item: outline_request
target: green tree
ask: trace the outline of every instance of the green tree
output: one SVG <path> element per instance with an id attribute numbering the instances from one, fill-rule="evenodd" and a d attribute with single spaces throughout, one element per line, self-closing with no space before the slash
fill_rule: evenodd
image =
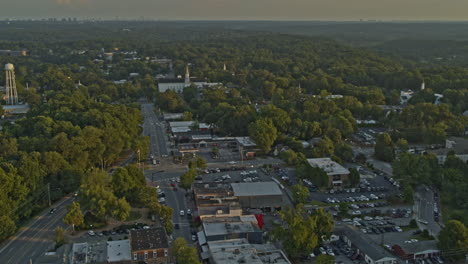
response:
<path id="1" fill-rule="evenodd" d="M 277 130 L 271 121 L 267 119 L 260 119 L 249 125 L 249 134 L 250 136 L 261 150 L 265 153 L 268 153 L 271 149 L 271 147 L 275 141 L 277 137 Z"/>
<path id="2" fill-rule="evenodd" d="M 198 257 L 197 250 L 193 247 L 189 246 L 187 242 L 184 238 L 178 237 L 180 238 L 175 239 L 172 248 L 172 252 L 176 259 L 177 263 L 182 264 L 199 264 L 202 262 L 200 262 Z"/>
<path id="3" fill-rule="evenodd" d="M 309 164 L 303 163 L 296 167 L 296 174 L 299 179 L 307 179 L 311 181 L 314 184 L 321 188 L 326 187 L 328 186 L 329 180 L 327 173 L 322 169 L 317 167 L 311 167 Z"/>
<path id="4" fill-rule="evenodd" d="M 65 215 L 64 219 L 64 223 L 72 227 L 73 231 L 74 233 L 75 231 L 75 227 L 79 227 L 83 225 L 84 223 L 84 216 L 81 210 L 80 205 L 78 202 L 73 202 L 73 203 L 67 206 L 68 211 L 67 215 Z"/>
<path id="5" fill-rule="evenodd" d="M 407 140 L 403 138 L 399 138 L 396 143 L 396 146 L 399 151 L 404 152 L 402 151 L 407 151 L 408 149 L 408 142 Z"/>
<path id="6" fill-rule="evenodd" d="M 317 264 L 330 264 L 335 263 L 335 257 L 330 255 L 324 254 L 320 254 L 322 255 L 317 256 L 314 263 Z"/>
<path id="7" fill-rule="evenodd" d="M 441 231 L 439 234 L 438 241 L 439 239 L 438 245 L 442 252 L 453 252 L 455 253 L 450 255 L 446 257 L 454 260 L 458 260 L 463 259 L 468 249 L 468 230 L 462 222 L 455 220 L 450 220 Z"/>
<path id="8" fill-rule="evenodd" d="M 80 190 L 82 205 L 95 216 L 103 220 L 107 220 L 108 217 L 113 217 L 119 220 L 125 220 L 128 216 L 130 212 L 130 206 L 124 198 L 118 199 L 111 190 L 109 175 L 104 171 L 98 169 L 94 169 L 83 176 Z"/>
<path id="9" fill-rule="evenodd" d="M 294 258 L 308 254 L 314 250 L 322 241 L 322 239 L 326 239 L 331 235 L 334 225 L 332 217 L 321 208 L 316 210 L 310 216 L 301 203 L 294 208 L 286 208 L 278 214 L 284 223 L 280 225 L 276 223 L 272 233 L 274 238 L 281 241 L 286 252 Z"/>
<path id="10" fill-rule="evenodd" d="M 64 229 L 60 226 L 55 229 L 54 241 L 56 244 L 56 248 L 57 248 L 65 243 L 65 240 Z"/>
<path id="11" fill-rule="evenodd" d="M 150 139 L 148 136 L 140 136 L 135 139 L 132 149 L 137 153 L 139 159 L 141 160 L 145 160 L 149 155 L 149 151 Z"/>
<path id="12" fill-rule="evenodd" d="M 195 169 L 190 169 L 181 176 L 179 186 L 187 190 L 191 188 L 192 183 L 193 183 L 197 175 L 197 173 Z"/>
<path id="13" fill-rule="evenodd" d="M 324 137 L 317 145 L 317 146 L 313 149 L 317 151 L 317 156 L 322 157 L 327 156 L 327 157 L 331 156 L 334 152 L 335 148 L 333 141 L 329 138 L 328 137 Z"/>
<path id="14" fill-rule="evenodd" d="M 182 120 L 183 121 L 192 121 L 193 119 L 193 115 L 190 111 L 186 111 L 183 113 Z"/>
<path id="15" fill-rule="evenodd" d="M 310 194 L 308 188 L 300 184 L 298 185 L 294 185 L 291 187 L 291 191 L 293 195 L 294 204 L 305 203 L 310 196 Z"/>
<path id="16" fill-rule="evenodd" d="M 279 132 L 285 133 L 288 129 L 291 122 L 291 119 L 288 113 L 282 109 L 277 107 L 273 104 L 269 104 L 261 108 L 260 116 L 265 119 L 270 119 Z"/>
<path id="17" fill-rule="evenodd" d="M 341 160 L 346 161 L 352 161 L 354 154 L 352 148 L 349 144 L 341 143 L 340 143 L 336 145 L 334 154 L 339 157 Z"/>
<path id="18" fill-rule="evenodd" d="M 198 156 L 196 161 L 197 165 L 197 167 L 201 169 L 205 169 L 207 168 L 207 164 L 206 160 L 202 157 Z"/>
<path id="19" fill-rule="evenodd" d="M 380 160 L 390 162 L 394 160 L 395 156 L 395 154 L 394 145 L 390 136 L 388 133 L 382 133 L 377 136 L 375 147 L 374 149 L 376 158 Z"/>
<path id="20" fill-rule="evenodd" d="M 349 182 L 351 186 L 357 186 L 359 184 L 360 180 L 360 174 L 357 169 L 353 168 L 350 168 L 349 171 L 350 171 L 349 178 Z"/>
<path id="21" fill-rule="evenodd" d="M 344 218 L 342 217 L 347 217 L 348 215 L 348 206 L 350 206 L 346 203 L 340 203 L 339 205 L 338 212 L 340 216 L 340 217 Z"/>
<path id="22" fill-rule="evenodd" d="M 413 189 L 410 184 L 405 184 L 403 190 L 403 200 L 407 203 L 412 203 L 414 198 L 414 193 Z"/>

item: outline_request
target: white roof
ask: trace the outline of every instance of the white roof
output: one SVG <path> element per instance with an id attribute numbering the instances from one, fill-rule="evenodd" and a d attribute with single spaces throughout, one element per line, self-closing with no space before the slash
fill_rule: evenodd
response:
<path id="1" fill-rule="evenodd" d="M 331 160 L 330 158 L 317 158 L 313 159 L 307 159 L 309 165 L 313 167 L 317 167 L 322 169 L 329 175 L 336 175 L 349 174 L 349 170 L 345 168 L 336 162 Z"/>
<path id="2" fill-rule="evenodd" d="M 238 143 L 245 147 L 255 147 L 256 145 L 250 137 L 237 137 L 234 139 L 236 139 Z"/>
<path id="3" fill-rule="evenodd" d="M 234 193 L 234 196 L 263 196 L 278 195 L 282 195 L 282 193 L 277 183 L 276 183 L 272 181 L 270 182 L 262 182 L 240 183 L 231 183 L 232 188 Z"/>
<path id="4" fill-rule="evenodd" d="M 130 240 L 119 240 L 117 241 L 108 241 L 107 244 L 107 261 L 110 262 L 127 261 L 131 260 Z"/>
<path id="5" fill-rule="evenodd" d="M 173 133 L 184 133 L 189 132 L 192 130 L 188 127 L 172 127 L 171 130 Z"/>

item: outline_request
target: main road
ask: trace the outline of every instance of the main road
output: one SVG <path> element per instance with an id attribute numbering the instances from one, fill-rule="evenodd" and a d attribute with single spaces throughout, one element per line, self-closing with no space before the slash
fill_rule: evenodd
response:
<path id="1" fill-rule="evenodd" d="M 73 202 L 74 198 L 70 195 L 69 195 L 52 206 L 57 209 L 52 215 L 47 210 L 33 219 L 31 223 L 20 229 L 16 235 L 8 239 L 0 250 L 0 263 L 5 264 L 23 264 L 30 263 L 31 259 L 33 261 L 52 248 L 54 244 L 53 240 L 55 229 L 60 226 L 65 229 L 67 227 L 63 222 L 63 218 L 67 212 L 66 207 Z"/>
<path id="2" fill-rule="evenodd" d="M 178 164 L 173 164 L 170 158 L 166 158 L 169 154 L 167 147 L 166 136 L 164 127 L 164 123 L 160 121 L 154 112 L 154 105 L 149 103 L 142 103 L 142 112 L 144 117 L 143 130 L 143 134 L 150 137 L 150 156 L 160 160 L 160 164 L 156 165 L 150 165 L 151 168 L 145 170 L 145 175 L 149 183 L 153 185 L 158 184 L 165 194 L 166 205 L 173 209 L 172 221 L 177 227 L 173 233 L 174 238 L 183 237 L 189 242 L 191 241 L 191 228 L 186 213 L 188 208 L 186 194 L 185 190 L 178 188 L 174 188 L 171 184 L 176 186 L 176 179 L 186 171 L 186 166 Z M 179 214 L 182 209 L 184 211 L 184 215 Z M 169 181 L 171 179 L 174 181 Z"/>

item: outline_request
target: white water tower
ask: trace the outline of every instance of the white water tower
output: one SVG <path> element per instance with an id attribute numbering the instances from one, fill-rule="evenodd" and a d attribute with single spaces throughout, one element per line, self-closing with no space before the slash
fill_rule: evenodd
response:
<path id="1" fill-rule="evenodd" d="M 6 80 L 6 84 L 5 86 L 6 90 L 6 94 L 5 98 L 7 106 L 8 105 L 14 105 L 18 104 L 18 98 L 15 79 L 14 68 L 13 64 L 9 63 L 5 65 Z"/>

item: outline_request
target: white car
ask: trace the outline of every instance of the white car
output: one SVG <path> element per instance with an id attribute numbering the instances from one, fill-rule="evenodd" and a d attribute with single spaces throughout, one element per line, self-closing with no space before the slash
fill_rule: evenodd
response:
<path id="1" fill-rule="evenodd" d="M 187 209 L 187 215 L 191 215 L 192 211 L 191 213 L 191 209 Z"/>
<path id="2" fill-rule="evenodd" d="M 184 210 L 180 210 L 180 216 L 184 216 L 185 215 L 185 211 Z"/>
<path id="3" fill-rule="evenodd" d="M 328 251 L 327 249 L 327 254 L 331 256 L 335 256 L 334 252 L 330 249 Z"/>
<path id="4" fill-rule="evenodd" d="M 89 230 L 88 233 L 90 236 L 94 236 L 95 234 L 95 232 L 91 230 Z"/>
<path id="5" fill-rule="evenodd" d="M 166 198 L 162 197 L 160 198 L 159 199 L 160 204 L 161 203 L 165 203 L 165 199 Z"/>
<path id="6" fill-rule="evenodd" d="M 319 250 L 321 254 L 327 254 L 326 250 L 322 247 L 320 247 Z"/>
<path id="7" fill-rule="evenodd" d="M 197 236 L 196 235 L 192 235 L 192 241 L 196 241 L 197 240 Z"/>

